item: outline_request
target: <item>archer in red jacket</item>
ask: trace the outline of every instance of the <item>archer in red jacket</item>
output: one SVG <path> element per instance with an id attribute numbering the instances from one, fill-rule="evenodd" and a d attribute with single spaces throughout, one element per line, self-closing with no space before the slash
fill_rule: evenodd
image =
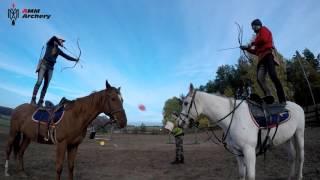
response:
<path id="1" fill-rule="evenodd" d="M 259 19 L 255 19 L 251 24 L 253 31 L 257 34 L 253 42 L 247 46 L 240 46 L 240 48 L 258 56 L 257 75 L 257 80 L 259 85 L 263 91 L 266 97 L 272 97 L 271 92 L 269 88 L 266 83 L 266 74 L 268 73 L 271 79 L 275 86 L 277 93 L 278 98 L 280 103 L 285 104 L 286 100 L 283 88 L 280 81 L 277 76 L 276 70 L 275 69 L 275 65 L 279 65 L 279 62 L 274 59 L 273 52 L 274 47 L 273 42 L 272 34 L 268 28 L 262 25 L 261 21 Z"/>

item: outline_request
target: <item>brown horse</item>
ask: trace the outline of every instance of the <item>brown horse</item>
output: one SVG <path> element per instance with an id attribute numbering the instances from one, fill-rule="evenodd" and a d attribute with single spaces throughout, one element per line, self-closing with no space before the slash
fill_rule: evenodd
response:
<path id="1" fill-rule="evenodd" d="M 61 175 L 65 153 L 68 152 L 69 180 L 73 179 L 74 162 L 77 151 L 79 145 L 85 137 L 88 125 L 101 113 L 104 113 L 116 121 L 118 126 L 122 128 L 126 126 L 127 121 L 125 112 L 123 108 L 123 101 L 120 92 L 120 88 L 113 88 L 106 80 L 106 89 L 93 93 L 88 96 L 80 98 L 66 104 L 65 107 L 65 111 L 61 121 L 55 126 L 56 142 L 56 179 L 59 180 Z M 33 105 L 25 103 L 15 108 L 11 117 L 11 123 L 9 136 L 6 151 L 5 175 L 9 177 L 8 170 L 9 158 L 13 146 L 14 153 L 17 160 L 17 168 L 21 175 L 25 175 L 23 161 L 23 156 L 26 149 L 31 141 L 37 141 L 38 137 L 47 137 L 47 131 L 48 133 L 47 125 L 40 125 L 32 120 L 32 116 L 37 108 Z"/>

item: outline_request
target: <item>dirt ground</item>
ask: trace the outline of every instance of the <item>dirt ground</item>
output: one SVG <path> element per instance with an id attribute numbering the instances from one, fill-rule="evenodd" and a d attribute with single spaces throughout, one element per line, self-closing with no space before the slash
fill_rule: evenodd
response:
<path id="1" fill-rule="evenodd" d="M 102 146 L 95 140 L 86 139 L 80 146 L 76 160 L 75 171 L 75 179 L 80 180 L 87 180 L 100 179 L 107 180 L 111 179 L 124 180 L 155 180 L 162 179 L 169 180 L 173 179 L 178 180 L 210 179 L 214 180 L 225 179 L 237 179 L 238 175 L 236 160 L 233 155 L 229 153 L 221 146 L 205 140 L 209 138 L 206 133 L 201 133 L 198 138 L 200 142 L 199 144 L 193 144 L 194 140 L 194 135 L 186 135 L 185 140 L 185 159 L 186 163 L 182 165 L 171 165 L 170 163 L 174 158 L 174 144 L 168 144 L 168 135 L 136 135 L 114 134 L 113 139 Z M 10 177 L 4 177 L 4 158 L 5 145 L 8 129 L 0 126 L 0 179 L 9 180 L 31 179 L 34 180 L 50 180 L 55 178 L 55 146 L 32 143 L 27 150 L 25 154 L 25 168 L 28 178 L 22 178 L 15 174 L 15 163 L 12 159 L 10 162 L 10 173 L 14 175 Z M 289 166 L 284 148 L 280 146 L 267 154 L 266 160 L 261 156 L 257 158 L 256 175 L 256 179 L 261 180 L 267 179 L 274 180 L 286 179 L 289 171 Z M 307 128 L 305 138 L 305 152 L 304 179 L 310 179 L 315 180 L 320 178 L 320 128 Z M 62 179 L 67 179 L 67 165 L 65 162 Z"/>

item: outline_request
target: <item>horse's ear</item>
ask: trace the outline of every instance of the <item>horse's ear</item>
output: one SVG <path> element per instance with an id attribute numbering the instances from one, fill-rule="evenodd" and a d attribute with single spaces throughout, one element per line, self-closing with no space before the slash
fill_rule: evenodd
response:
<path id="1" fill-rule="evenodd" d="M 106 89 L 110 88 L 111 86 L 107 80 L 106 81 Z"/>
<path id="2" fill-rule="evenodd" d="M 121 87 L 118 87 L 118 91 L 120 92 L 121 91 Z"/>
<path id="3" fill-rule="evenodd" d="M 190 83 L 189 92 L 189 94 L 193 93 L 194 89 L 194 87 L 192 83 Z"/>

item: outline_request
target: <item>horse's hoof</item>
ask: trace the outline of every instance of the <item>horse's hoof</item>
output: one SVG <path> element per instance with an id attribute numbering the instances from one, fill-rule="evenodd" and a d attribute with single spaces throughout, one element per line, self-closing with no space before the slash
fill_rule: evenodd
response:
<path id="1" fill-rule="evenodd" d="M 5 171 L 5 176 L 8 177 L 10 176 L 10 174 L 6 172 Z"/>

